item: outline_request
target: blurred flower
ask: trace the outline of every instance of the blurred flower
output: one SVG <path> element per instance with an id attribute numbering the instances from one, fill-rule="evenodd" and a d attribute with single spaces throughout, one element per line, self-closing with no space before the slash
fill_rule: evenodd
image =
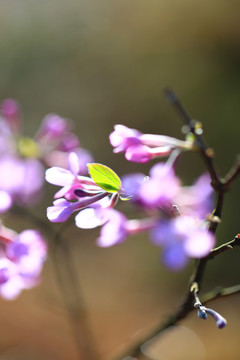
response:
<path id="1" fill-rule="evenodd" d="M 13 203 L 21 204 L 19 205 L 31 204 L 37 201 L 41 198 L 44 181 L 43 175 L 44 173 L 44 168 L 42 164 L 38 160 L 34 159 L 23 159 L 13 156 L 5 155 L 7 156 L 0 157 L 0 173 L 3 174 L 0 178 L 0 191 L 5 192 L 5 198 L 9 196 L 9 206 L 3 211 L 7 210 Z M 0 213 L 1 211 L 1 204 L 4 199 L 0 199 Z"/>
<path id="2" fill-rule="evenodd" d="M 158 163 L 151 168 L 148 180 L 143 182 L 139 189 L 138 196 L 144 206 L 152 208 L 153 207 L 167 208 L 172 206 L 174 204 L 176 196 L 181 190 L 181 182 L 179 178 L 175 174 L 173 167 L 168 165 L 167 163 Z"/>
<path id="3" fill-rule="evenodd" d="M 145 219 L 130 221 L 135 221 L 135 228 L 136 232 L 150 230 L 151 241 L 156 245 L 162 247 L 162 262 L 169 268 L 173 270 L 180 270 L 187 264 L 190 258 L 200 258 L 206 256 L 211 250 L 215 243 L 215 238 L 213 234 L 208 231 L 208 225 L 206 218 L 213 208 L 213 191 L 210 185 L 210 177 L 206 174 L 202 175 L 192 186 L 185 187 L 181 186 L 181 181 L 175 174 L 173 166 L 168 163 L 159 163 L 153 166 L 150 171 L 149 177 L 139 173 L 127 175 L 123 177 L 122 182 L 123 190 L 130 196 L 130 200 L 139 207 L 141 211 L 145 212 L 149 217 Z M 133 233 L 128 230 L 128 234 Z"/>
<path id="4" fill-rule="evenodd" d="M 164 157 L 170 155 L 174 149 L 188 150 L 192 148 L 192 143 L 189 141 L 183 141 L 170 137 L 162 135 L 144 134 L 135 129 L 129 128 L 123 125 L 118 124 L 114 126 L 114 131 L 110 134 L 109 139 L 111 144 L 114 148 L 114 153 L 125 152 L 125 156 L 127 160 L 134 162 L 145 163 L 155 158 Z"/>
<path id="5" fill-rule="evenodd" d="M 35 230 L 26 230 L 18 234 L 9 229 L 1 226 L 0 231 L 0 242 L 1 246 L 0 259 L 0 295 L 7 300 L 12 300 L 16 298 L 23 289 L 31 288 L 39 284 L 43 263 L 46 259 L 47 251 L 47 246 L 45 240 L 39 232 Z"/>
<path id="6" fill-rule="evenodd" d="M 213 189 L 210 184 L 211 180 L 209 174 L 205 173 L 199 177 L 195 183 L 191 186 L 182 187 L 180 192 L 176 195 L 176 202 L 181 209 L 181 213 L 187 214 L 194 215 L 202 219 L 205 219 L 207 214 L 211 213 L 213 209 Z"/>
<path id="7" fill-rule="evenodd" d="M 107 247 L 115 245 L 120 244 L 126 240 L 127 236 L 136 234 L 144 231 L 151 230 L 155 226 L 155 222 L 153 219 L 133 220 L 128 220 L 125 215 L 120 212 L 112 208 L 108 208 L 101 211 L 104 217 L 104 224 L 100 232 L 100 236 L 97 240 L 97 244 L 102 247 Z"/>
<path id="8" fill-rule="evenodd" d="M 21 123 L 20 125 L 21 118 L 21 114 L 20 107 L 18 103 L 18 102 L 13 99 L 6 99 L 2 102 L 1 107 L 1 112 L 3 117 L 7 120 L 8 124 L 8 125 L 13 133 L 18 133 L 20 130 Z"/>
<path id="9" fill-rule="evenodd" d="M 34 138 L 24 136 L 21 132 L 21 113 L 19 105 L 14 99 L 5 99 L 0 106 L 1 113 L 0 120 L 0 171 L 2 175 L 0 179 L 0 213 L 6 212 L 15 203 L 19 205 L 27 205 L 35 203 L 41 199 L 42 192 L 44 184 L 44 168 L 53 162 L 63 167 L 67 167 L 68 157 L 69 152 L 75 149 L 80 166 L 78 172 L 83 174 L 87 172 L 87 163 L 92 160 L 91 154 L 87 151 L 81 148 L 78 138 L 71 131 L 71 123 L 67 120 L 55 114 L 48 114 L 43 120 L 39 130 Z"/>
<path id="10" fill-rule="evenodd" d="M 209 232 L 207 226 L 200 219 L 189 216 L 179 216 L 165 220 L 159 219 L 158 224 L 151 230 L 151 238 L 153 243 L 163 248 L 162 260 L 165 265 L 173 270 L 178 270 L 184 267 L 187 263 L 189 258 L 200 258 L 206 256 L 212 249 L 215 243 L 215 238 L 213 234 Z"/>
<path id="11" fill-rule="evenodd" d="M 112 209 L 106 209 L 102 211 L 104 211 L 106 216 L 108 220 L 107 221 L 101 229 L 100 236 L 97 240 L 97 244 L 102 247 L 107 247 L 118 244 L 122 243 L 126 238 L 128 234 L 127 227 L 127 218 L 120 212 L 116 210 Z"/>

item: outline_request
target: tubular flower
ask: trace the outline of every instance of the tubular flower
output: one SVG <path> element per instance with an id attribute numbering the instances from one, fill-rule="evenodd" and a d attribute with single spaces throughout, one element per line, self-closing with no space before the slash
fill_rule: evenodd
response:
<path id="1" fill-rule="evenodd" d="M 118 191 L 112 193 L 105 190 L 94 182 L 92 178 L 78 175 L 79 169 L 79 163 L 77 155 L 74 153 L 70 153 L 68 158 L 69 170 L 63 169 L 58 167 L 54 167 L 46 170 L 46 179 L 49 183 L 63 187 L 55 194 L 54 198 L 57 199 L 53 202 L 53 206 L 47 208 L 47 217 L 52 222 L 65 222 L 71 215 L 74 211 L 82 210 L 75 218 L 76 226 L 83 228 L 93 228 L 103 224 L 107 219 L 100 210 L 114 207 L 119 197 Z"/>
<path id="2" fill-rule="evenodd" d="M 110 134 L 109 139 L 111 144 L 114 148 L 114 153 L 125 152 L 125 156 L 127 160 L 134 162 L 145 163 L 153 159 L 167 156 L 171 154 L 173 150 L 177 149 L 184 150 L 188 150 L 192 148 L 192 143 L 188 141 L 182 141 L 175 138 L 170 137 L 162 135 L 147 134 L 143 134 L 137 130 L 129 128 L 123 125 L 119 124 L 114 126 L 114 131 Z"/>

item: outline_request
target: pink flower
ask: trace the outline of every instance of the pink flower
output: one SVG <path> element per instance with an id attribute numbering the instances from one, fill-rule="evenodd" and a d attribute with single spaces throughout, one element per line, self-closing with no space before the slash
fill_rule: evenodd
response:
<path id="1" fill-rule="evenodd" d="M 21 113 L 19 105 L 14 99 L 5 99 L 0 106 L 1 113 L 0 120 L 0 173 L 5 175 L 0 177 L 0 214 L 10 209 L 13 204 L 17 204 L 23 206 L 36 203 L 41 199 L 42 192 L 44 184 L 44 168 L 53 162 L 62 166 L 67 167 L 68 155 L 70 150 L 75 149 L 80 166 L 78 172 L 83 174 L 87 172 L 87 163 L 93 160 L 90 153 L 80 147 L 79 139 L 71 131 L 71 125 L 69 121 L 55 114 L 50 114 L 45 117 L 35 138 L 26 137 L 21 134 Z"/>
<path id="2" fill-rule="evenodd" d="M 4 156 L 1 158 L 0 156 L 0 173 L 5 175 L 0 177 L 0 191 L 5 192 L 4 201 L 6 205 L 6 200 L 9 205 L 6 209 L 7 210 L 13 203 L 17 203 L 21 205 L 34 203 L 40 199 L 43 186 L 44 182 L 44 169 L 42 164 L 38 160 L 34 159 L 21 159 L 14 156 Z M 2 203 L 3 199 L 0 199 L 0 204 Z"/>
<path id="3" fill-rule="evenodd" d="M 176 195 L 178 194 L 181 188 L 181 183 L 179 178 L 175 174 L 174 169 L 166 164 L 162 163 L 158 163 L 152 167 L 150 171 L 150 175 L 148 180 L 144 181 L 139 189 L 139 198 L 144 206 L 152 208 L 161 207 L 167 208 L 171 207 L 175 200 Z"/>
<path id="4" fill-rule="evenodd" d="M 182 141 L 174 138 L 162 135 L 144 134 L 135 129 L 129 128 L 123 125 L 115 125 L 114 130 L 110 135 L 109 138 L 111 144 L 114 148 L 114 152 L 125 152 L 125 156 L 127 160 L 135 162 L 144 163 L 149 161 L 155 158 L 164 157 L 170 155 L 173 150 L 177 149 L 186 150 L 192 148 L 192 143 L 186 141 Z"/>
<path id="5" fill-rule="evenodd" d="M 18 234 L 1 226 L 0 233 L 1 248 L 0 263 L 0 295 L 7 300 L 12 300 L 16 298 L 23 289 L 31 288 L 39 283 L 43 264 L 46 260 L 47 246 L 43 237 L 38 231 L 32 230 L 26 230 Z"/>
<path id="6" fill-rule="evenodd" d="M 80 169 L 80 163 L 77 154 L 72 152 L 68 156 L 68 166 L 69 170 L 59 167 L 54 167 L 47 169 L 45 173 L 45 177 L 46 181 L 50 183 L 58 186 L 62 186 L 62 189 L 57 192 L 54 197 L 56 199 L 64 196 L 67 200 L 71 200 L 78 199 L 79 195 L 77 196 L 75 190 L 82 190 L 84 196 L 88 196 L 95 195 L 100 192 L 102 192 L 102 189 L 94 183 L 94 181 L 89 177 L 79 175 Z"/>
<path id="7" fill-rule="evenodd" d="M 102 216 L 98 211 L 100 209 L 114 206 L 119 196 L 119 193 L 111 194 L 101 188 L 89 177 L 82 176 L 78 175 L 79 171 L 79 161 L 77 155 L 74 153 L 70 153 L 68 158 L 69 170 L 55 167 L 46 170 L 46 179 L 49 183 L 63 187 L 55 194 L 54 198 L 58 200 L 53 201 L 53 206 L 47 208 L 47 217 L 52 222 L 65 222 L 71 215 L 75 211 L 81 210 L 84 212 L 76 215 L 76 226 L 83 228 L 92 228 L 98 226 L 103 223 Z M 103 199 L 110 196 L 110 199 Z M 85 209 L 90 207 L 92 209 Z"/>
<path id="8" fill-rule="evenodd" d="M 105 215 L 108 220 L 105 224 L 101 229 L 100 236 L 97 240 L 97 244 L 101 247 L 108 247 L 113 245 L 120 244 L 125 240 L 128 234 L 127 227 L 127 218 L 121 213 L 113 209 L 108 209 L 106 210 L 105 211 Z"/>
<path id="9" fill-rule="evenodd" d="M 21 126 L 20 122 L 21 118 L 21 113 L 19 104 L 14 99 L 10 99 L 10 98 L 4 100 L 1 105 L 1 110 L 2 116 L 6 119 L 8 124 L 10 128 L 13 133 L 18 133 L 20 130 L 20 126 Z"/>
<path id="10" fill-rule="evenodd" d="M 125 221 L 124 228 L 128 235 L 140 231 L 150 231 L 151 240 L 156 245 L 162 247 L 162 262 L 169 268 L 173 270 L 180 270 L 187 264 L 190 258 L 200 258 L 206 256 L 211 250 L 215 243 L 215 238 L 213 234 L 208 231 L 208 224 L 205 220 L 207 215 L 212 212 L 213 206 L 212 189 L 210 183 L 210 177 L 205 174 L 199 177 L 197 181 L 191 186 L 185 187 L 181 186 L 181 181 L 176 175 L 172 166 L 167 163 L 158 163 L 151 168 L 150 173 L 148 178 L 142 173 L 132 174 L 124 177 L 122 183 L 123 189 L 130 197 L 133 203 L 137 205 L 141 210 L 145 211 L 150 218 L 138 220 Z M 116 242 L 112 240 L 113 244 Z"/>

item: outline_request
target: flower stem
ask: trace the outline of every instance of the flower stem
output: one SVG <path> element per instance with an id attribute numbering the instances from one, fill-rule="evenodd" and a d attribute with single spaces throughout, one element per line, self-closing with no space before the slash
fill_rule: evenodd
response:
<path id="1" fill-rule="evenodd" d="M 121 360 L 126 358 L 129 356 L 137 359 L 141 357 L 143 347 L 147 342 L 167 329 L 186 317 L 194 308 L 194 302 L 199 302 L 201 305 L 198 295 L 208 261 L 218 255 L 227 250 L 236 246 L 240 245 L 240 235 L 236 235 L 235 239 L 212 250 L 211 253 L 203 258 L 197 260 L 191 276 L 189 280 L 189 286 L 182 302 L 174 313 L 167 318 L 165 322 L 162 322 L 130 348 L 125 351 L 121 356 L 117 356 L 114 360 Z M 165 92 L 167 99 L 175 108 L 189 129 L 195 136 L 199 151 L 205 163 L 207 169 L 211 177 L 211 184 L 214 189 L 217 196 L 216 205 L 213 216 L 220 220 L 222 211 L 224 196 L 226 191 L 232 182 L 240 173 L 240 163 L 239 159 L 226 175 L 224 179 L 221 179 L 218 174 L 213 161 L 213 151 L 206 145 L 202 135 L 196 131 L 195 123 L 190 117 L 175 93 L 171 89 L 166 89 Z M 216 291 L 207 294 L 203 299 L 202 303 L 215 299 L 221 296 L 227 296 L 238 293 L 240 292 L 240 285 L 237 286 Z M 209 231 L 215 233 L 218 227 L 219 221 L 211 221 Z"/>

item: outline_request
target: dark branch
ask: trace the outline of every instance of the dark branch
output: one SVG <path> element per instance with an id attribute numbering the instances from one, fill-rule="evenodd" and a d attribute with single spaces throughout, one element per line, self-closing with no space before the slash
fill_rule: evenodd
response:
<path id="1" fill-rule="evenodd" d="M 223 244 L 216 248 L 212 249 L 208 256 L 207 255 L 206 260 L 208 260 L 212 259 L 218 255 L 228 250 L 232 250 L 234 247 L 239 246 L 240 246 L 240 234 L 237 234 L 234 239 L 228 242 Z"/>
<path id="2" fill-rule="evenodd" d="M 226 175 L 225 178 L 225 185 L 226 189 L 228 189 L 232 182 L 240 173 L 240 155 L 238 155 L 235 163 Z"/>
<path id="3" fill-rule="evenodd" d="M 129 357 L 138 358 L 142 353 L 141 349 L 148 341 L 168 328 L 186 317 L 194 308 L 194 301 L 201 303 L 198 296 L 207 263 L 211 259 L 212 259 L 221 253 L 236 246 L 240 246 L 240 235 L 237 235 L 233 240 L 212 250 L 210 254 L 203 258 L 196 260 L 196 265 L 190 279 L 188 289 L 182 303 L 173 315 L 166 319 L 166 321 L 160 324 L 136 344 L 125 352 L 122 356 L 116 358 L 116 360 L 125 359 Z M 195 136 L 197 146 L 211 177 L 211 184 L 215 191 L 217 196 L 216 205 L 212 218 L 213 220 L 216 218 L 218 221 L 211 221 L 209 229 L 212 233 L 216 232 L 219 223 L 221 219 L 224 195 L 230 184 L 240 172 L 240 159 L 229 172 L 224 179 L 221 179 L 218 174 L 213 161 L 213 151 L 206 145 L 202 136 L 196 129 L 196 124 L 190 117 L 175 93 L 171 90 L 167 89 L 165 92 L 167 99 L 175 108 L 189 129 Z M 240 285 L 231 288 L 219 289 L 207 294 L 203 298 L 202 303 L 208 302 L 221 296 L 228 296 L 240 292 Z"/>
<path id="4" fill-rule="evenodd" d="M 216 189 L 222 187 L 222 183 L 219 177 L 213 162 L 213 150 L 208 147 L 205 143 L 203 136 L 196 131 L 196 123 L 188 114 L 183 105 L 180 101 L 175 92 L 170 89 L 166 89 L 165 92 L 166 97 L 170 104 L 172 104 L 184 122 L 188 127 L 190 132 L 195 135 L 197 145 L 204 161 L 210 174 L 212 181 L 212 186 Z"/>
<path id="5" fill-rule="evenodd" d="M 240 284 L 234 286 L 225 288 L 219 287 L 202 296 L 202 303 L 205 304 L 214 300 L 218 299 L 222 297 L 226 297 L 240 293 Z"/>

